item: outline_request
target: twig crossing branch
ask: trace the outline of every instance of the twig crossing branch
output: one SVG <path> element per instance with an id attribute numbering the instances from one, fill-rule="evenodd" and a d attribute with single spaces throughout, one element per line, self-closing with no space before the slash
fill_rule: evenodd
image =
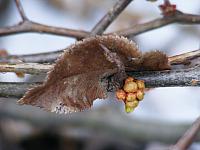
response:
<path id="1" fill-rule="evenodd" d="M 101 35 L 106 29 L 115 19 L 126 7 L 127 6 L 129 6 L 127 5 L 133 1 L 131 0 L 118 0 L 114 6 L 114 7 L 110 9 L 106 15 L 98 22 L 92 30 L 91 33 L 91 35 Z"/>
<path id="2" fill-rule="evenodd" d="M 28 19 L 25 13 L 21 3 L 20 0 L 15 0 L 15 1 L 18 11 L 19 12 L 22 19 L 24 21 L 28 20 Z"/>

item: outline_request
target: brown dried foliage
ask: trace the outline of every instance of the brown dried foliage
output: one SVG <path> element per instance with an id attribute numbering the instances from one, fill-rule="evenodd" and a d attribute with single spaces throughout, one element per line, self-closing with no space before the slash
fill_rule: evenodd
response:
<path id="1" fill-rule="evenodd" d="M 0 49 L 0 57 L 4 57 L 8 56 L 8 52 L 6 50 Z"/>
<path id="2" fill-rule="evenodd" d="M 160 51 L 150 51 L 152 52 L 148 52 L 143 55 L 141 61 L 141 65 L 140 69 L 143 70 L 163 70 L 170 69 L 170 66 L 168 62 L 168 59 L 167 55 Z"/>
<path id="3" fill-rule="evenodd" d="M 114 62 L 109 60 L 105 55 L 104 51 L 100 45 L 101 44 L 117 55 L 125 66 L 125 67 L 129 67 L 138 68 L 137 66 L 141 66 L 141 64 L 147 64 L 143 61 L 146 57 L 141 54 L 138 49 L 135 43 L 123 37 L 120 37 L 116 35 L 110 35 L 106 36 L 97 36 L 88 38 L 78 42 L 67 48 L 57 61 L 54 67 L 48 74 L 46 81 L 42 85 L 29 90 L 19 102 L 21 104 L 29 104 L 41 107 L 49 111 L 54 111 L 60 113 L 66 113 L 80 111 L 87 109 L 91 107 L 94 100 L 98 98 L 102 99 L 106 98 L 107 93 L 106 88 L 101 79 L 117 72 L 117 64 Z M 129 60 L 132 58 L 135 58 L 139 61 L 132 62 Z M 156 69 L 153 66 L 152 69 Z"/>

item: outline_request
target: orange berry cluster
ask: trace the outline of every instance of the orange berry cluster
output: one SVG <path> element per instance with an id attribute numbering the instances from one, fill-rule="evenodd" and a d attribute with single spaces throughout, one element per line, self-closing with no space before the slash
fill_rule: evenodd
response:
<path id="1" fill-rule="evenodd" d="M 124 101 L 125 105 L 125 109 L 127 113 L 133 112 L 136 107 L 138 106 L 140 100 L 141 101 L 144 97 L 144 93 L 145 85 L 143 80 L 138 80 L 131 77 L 128 77 L 125 81 L 123 88 L 124 89 L 121 89 L 117 90 L 116 95 L 117 99 L 120 100 Z"/>

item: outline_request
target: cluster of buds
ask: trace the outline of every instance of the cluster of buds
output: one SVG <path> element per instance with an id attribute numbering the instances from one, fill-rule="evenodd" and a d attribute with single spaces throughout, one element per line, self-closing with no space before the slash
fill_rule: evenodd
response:
<path id="1" fill-rule="evenodd" d="M 116 96 L 118 100 L 122 100 L 125 104 L 125 109 L 127 113 L 133 112 L 136 107 L 138 106 L 140 100 L 141 101 L 144 97 L 144 93 L 145 85 L 143 80 L 138 80 L 131 77 L 128 77 L 125 81 L 123 88 L 124 89 L 120 89 L 116 92 Z"/>
<path id="2" fill-rule="evenodd" d="M 173 15 L 176 13 L 176 5 L 172 4 L 171 4 L 169 0 L 165 0 L 163 5 L 159 5 L 159 7 L 163 13 L 164 16 L 168 16 Z"/>

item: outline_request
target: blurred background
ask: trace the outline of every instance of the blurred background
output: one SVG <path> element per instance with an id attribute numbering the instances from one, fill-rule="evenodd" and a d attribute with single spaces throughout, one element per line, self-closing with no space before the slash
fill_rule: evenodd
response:
<path id="1" fill-rule="evenodd" d="M 49 113 L 35 107 L 29 106 L 17 106 L 16 99 L 4 98 L 0 98 L 0 150 L 62 150 L 66 149 L 73 150 L 127 150 L 131 149 L 138 150 L 158 150 L 165 149 L 176 142 L 189 126 L 200 114 L 200 88 L 196 87 L 178 88 L 162 88 L 152 89 L 147 92 L 144 99 L 133 113 L 127 115 L 124 111 L 124 105 L 114 99 L 114 94 L 111 92 L 107 100 L 96 100 L 92 109 L 84 112 L 65 115 L 58 115 L 54 113 Z M 114 4 L 116 0 L 51 0 L 21 0 L 23 7 L 28 18 L 36 22 L 54 26 L 85 30 L 90 31 L 93 27 L 101 18 Z M 158 49 L 165 52 L 170 56 L 193 50 L 200 49 L 200 25 L 188 25 L 172 24 L 167 26 L 138 35 L 132 39 L 137 43 L 141 51 L 146 51 Z M 0 49 L 6 49 L 9 54 L 29 54 L 53 51 L 63 49 L 75 42 L 75 39 L 66 37 L 34 33 L 27 33 L 0 37 Z M 163 2 L 160 0 L 154 3 L 144 0 L 134 0 L 111 25 L 106 32 L 127 28 L 139 23 L 144 23 L 162 16 L 158 6 Z M 0 27 L 10 26 L 19 22 L 21 18 L 17 11 L 14 0 L 0 0 Z M 200 14 L 200 0 L 187 1 L 181 0 L 171 0 L 171 2 L 176 4 L 178 9 L 186 13 Z M 0 81 L 5 82 L 42 81 L 45 76 L 35 76 L 27 75 L 23 78 L 19 78 L 13 73 L 0 73 Z M 200 150 L 200 143 L 197 139 L 190 148 L 190 150 Z"/>

